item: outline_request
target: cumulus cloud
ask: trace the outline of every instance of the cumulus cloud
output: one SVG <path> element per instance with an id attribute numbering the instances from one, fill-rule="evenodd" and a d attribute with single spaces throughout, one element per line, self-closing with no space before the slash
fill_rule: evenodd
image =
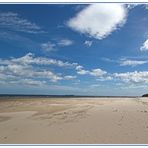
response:
<path id="1" fill-rule="evenodd" d="M 99 69 L 92 69 L 89 73 L 90 75 L 98 77 L 103 75 L 107 73 L 107 72 L 103 70 L 98 68 Z"/>
<path id="2" fill-rule="evenodd" d="M 67 39 L 64 39 L 60 40 L 57 44 L 60 46 L 69 46 L 73 44 L 74 42 L 74 41 Z"/>
<path id="3" fill-rule="evenodd" d="M 113 77 L 111 76 L 104 76 L 97 79 L 99 81 L 108 81 L 113 80 Z"/>
<path id="4" fill-rule="evenodd" d="M 148 51 L 148 39 L 147 39 L 140 48 L 141 51 Z"/>
<path id="5" fill-rule="evenodd" d="M 87 70 L 82 66 L 77 63 L 72 63 L 60 61 L 61 60 L 50 59 L 43 57 L 34 57 L 36 56 L 31 53 L 29 53 L 25 55 L 25 56 L 17 58 L 4 59 L 0 59 L 0 84 L 5 84 L 3 83 L 10 84 L 22 84 L 26 85 L 35 86 L 48 85 L 49 82 L 57 82 L 63 80 L 72 80 L 77 78 L 77 76 L 75 75 L 67 75 L 60 73 L 56 73 L 52 71 L 51 71 L 49 66 L 52 65 L 59 67 L 67 67 L 71 68 L 76 71 L 77 74 L 80 75 L 94 76 L 98 81 L 102 81 L 119 80 L 125 82 L 129 84 L 144 84 L 148 83 L 148 71 L 139 71 L 120 73 L 112 73 L 112 74 L 99 68 Z"/>
<path id="6" fill-rule="evenodd" d="M 88 70 L 84 70 L 84 67 L 80 65 L 77 65 L 75 69 L 76 69 L 77 73 L 77 74 L 82 75 L 89 74 L 89 71 Z"/>
<path id="7" fill-rule="evenodd" d="M 29 65 L 33 64 L 42 65 L 54 65 L 60 67 L 67 67 L 72 68 L 78 65 L 77 63 L 69 63 L 67 60 L 66 62 L 59 60 L 53 59 L 42 57 L 35 57 L 34 54 L 30 53 L 26 54 L 25 56 L 18 58 L 13 58 L 10 60 L 4 60 L 0 59 L 0 64 L 7 64 L 12 62 L 15 63 L 20 63 L 24 65 Z"/>
<path id="8" fill-rule="evenodd" d="M 13 84 L 15 83 L 13 82 L 19 83 L 17 84 L 21 83 L 33 85 L 45 84 L 45 80 L 47 82 L 56 82 L 62 80 L 71 80 L 75 78 L 77 76 L 63 75 L 60 73 L 55 73 L 52 71 L 50 69 L 49 65 L 54 65 L 60 67 L 68 67 L 72 68 L 76 66 L 78 64 L 74 63 L 65 62 L 58 60 L 53 59 L 49 59 L 42 57 L 33 57 L 35 56 L 31 53 L 29 53 L 24 56 L 19 58 L 4 59 L 0 59 L 0 81 L 3 82 L 7 82 Z M 28 80 L 30 80 L 30 82 L 25 82 Z"/>
<path id="9" fill-rule="evenodd" d="M 141 71 L 137 72 L 139 71 L 135 71 L 133 72 L 118 73 L 114 73 L 113 76 L 116 78 L 120 79 L 122 81 L 129 83 L 148 83 L 148 71 Z"/>
<path id="10" fill-rule="evenodd" d="M 79 65 L 77 67 L 76 65 L 76 70 L 80 70 L 83 69 L 83 66 Z"/>
<path id="11" fill-rule="evenodd" d="M 83 66 L 78 65 L 76 68 L 77 72 L 77 74 L 82 75 L 86 75 L 86 74 L 97 77 L 100 77 L 106 74 L 107 74 L 107 72 L 99 68 L 90 70 L 85 70 Z"/>
<path id="12" fill-rule="evenodd" d="M 45 33 L 38 25 L 32 22 L 30 22 L 30 21 L 19 16 L 19 14 L 12 12 L 0 12 L 0 27 L 4 29 L 8 29 L 12 31 L 16 31 L 20 32 L 31 33 L 35 34 L 38 33 Z"/>
<path id="13" fill-rule="evenodd" d="M 84 45 L 88 46 L 86 47 L 91 47 L 91 46 L 93 42 L 91 41 L 86 40 L 84 43 Z"/>
<path id="14" fill-rule="evenodd" d="M 127 15 L 127 8 L 122 4 L 92 4 L 83 9 L 79 12 L 77 13 L 75 17 L 71 18 L 67 23 L 67 26 L 74 30 L 83 34 L 85 34 L 93 38 L 101 40 L 101 39 L 105 38 L 109 35 L 114 31 L 122 26 L 123 26 L 126 21 Z"/>
<path id="15" fill-rule="evenodd" d="M 78 73 L 76 74 L 83 75 L 89 74 L 89 71 L 88 70 L 80 69 L 82 70 L 78 70 L 77 72 Z"/>
<path id="16" fill-rule="evenodd" d="M 52 82 L 57 82 L 58 80 L 62 80 L 63 78 L 59 75 L 52 72 L 48 70 L 42 69 L 43 70 L 38 70 L 37 68 L 27 65 L 26 66 L 22 65 L 13 64 L 9 65 L 6 65 L 1 68 L 0 67 L 0 71 L 4 76 L 5 78 L 5 74 L 7 78 L 8 75 L 13 76 L 18 79 L 18 78 L 23 79 L 28 78 L 26 79 L 36 78 L 47 79 L 51 81 Z"/>

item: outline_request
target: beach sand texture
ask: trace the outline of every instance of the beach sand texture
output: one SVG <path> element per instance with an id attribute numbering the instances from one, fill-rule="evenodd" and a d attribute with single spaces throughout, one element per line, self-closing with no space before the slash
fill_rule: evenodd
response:
<path id="1" fill-rule="evenodd" d="M 5 99 L 0 99 L 0 144 L 148 144 L 148 98 L 101 98 L 97 99 L 91 98 L 83 98 L 79 99 L 75 98 L 53 98 L 55 99 L 41 98 L 34 99 L 30 98 L 21 99 L 7 99 L 3 98 Z"/>

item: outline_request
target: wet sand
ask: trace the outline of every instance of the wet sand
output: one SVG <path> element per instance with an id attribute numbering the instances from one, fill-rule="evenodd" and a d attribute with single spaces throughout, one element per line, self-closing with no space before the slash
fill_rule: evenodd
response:
<path id="1" fill-rule="evenodd" d="M 3 98 L 5 99 L 0 99 L 0 144 L 148 144 L 148 98 L 102 98 L 97 99 L 91 98 L 83 98 L 79 99 L 63 98 L 53 99 L 43 98 L 31 99 L 33 98 L 18 99 L 7 99 Z"/>

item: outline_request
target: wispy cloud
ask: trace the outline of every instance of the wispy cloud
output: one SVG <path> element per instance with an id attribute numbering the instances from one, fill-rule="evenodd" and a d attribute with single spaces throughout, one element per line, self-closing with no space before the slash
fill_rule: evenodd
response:
<path id="1" fill-rule="evenodd" d="M 47 86 L 46 81 L 37 80 L 31 79 L 20 79 L 16 80 L 16 78 L 14 81 L 10 81 L 6 83 L 10 85 L 11 84 L 17 85 L 21 85 L 25 86 L 23 85 L 30 86 L 38 86 L 36 87 L 41 86 L 46 86 L 46 84 Z"/>
<path id="2" fill-rule="evenodd" d="M 139 3 L 140 4 L 136 3 L 132 3 L 134 4 L 124 4 L 126 5 L 128 9 L 132 9 L 139 5 L 143 5 Z"/>
<path id="3" fill-rule="evenodd" d="M 81 5 L 77 5 L 72 8 L 76 11 L 79 11 L 83 9 L 87 6 L 89 6 L 85 4 L 83 5 L 82 3 Z"/>
<path id="4" fill-rule="evenodd" d="M 19 14 L 12 12 L 0 12 L 0 26 L 1 28 L 13 31 L 28 33 L 34 33 L 32 34 L 41 33 L 45 33 L 45 31 L 43 31 L 41 27 L 38 26 L 38 25 L 34 23 L 29 21 L 29 20 L 22 18 Z"/>
<path id="5" fill-rule="evenodd" d="M 57 44 L 60 46 L 64 46 L 62 47 L 66 46 L 69 46 L 75 43 L 73 42 L 75 41 L 73 41 L 69 39 L 62 39 L 60 40 L 59 40 Z"/>
<path id="6" fill-rule="evenodd" d="M 116 63 L 120 65 L 121 66 L 130 66 L 134 67 L 140 65 L 142 65 L 148 63 L 148 59 L 147 58 L 145 59 L 146 58 L 134 57 L 128 57 L 130 58 L 124 57 L 125 58 L 114 59 L 106 58 L 102 58 L 100 59 L 106 62 L 112 63 Z"/>
<path id="7" fill-rule="evenodd" d="M 65 78 L 63 79 L 67 80 L 71 80 L 77 78 L 77 76 L 74 76 L 68 75 L 63 77 Z"/>
<path id="8" fill-rule="evenodd" d="M 93 41 L 86 40 L 84 43 L 84 45 L 88 46 L 86 47 L 91 47 L 93 42 Z"/>
<path id="9" fill-rule="evenodd" d="M 140 60 L 121 60 L 120 62 L 120 66 L 130 66 L 134 67 L 135 66 L 144 64 L 148 63 L 147 59 L 146 61 L 142 60 L 144 61 Z"/>
<path id="10" fill-rule="evenodd" d="M 102 57 L 101 60 L 107 62 L 116 62 L 116 60 L 104 57 Z"/>
<path id="11" fill-rule="evenodd" d="M 41 44 L 41 48 L 42 50 L 47 52 L 56 51 L 59 49 L 57 48 L 68 46 L 70 46 L 74 44 L 74 41 L 69 39 L 60 39 L 62 40 L 57 40 L 53 42 L 49 41 L 45 43 L 43 43 Z"/>
<path id="12" fill-rule="evenodd" d="M 40 45 L 38 42 L 36 42 L 29 38 L 16 33 L 11 31 L 1 31 L 0 29 L 0 41 L 4 41 L 4 42 L 13 46 L 18 47 L 19 47 L 21 51 L 22 47 L 24 49 L 32 49 L 30 50 L 34 49 L 38 49 Z"/>
<path id="13" fill-rule="evenodd" d="M 52 51 L 56 51 L 57 49 L 56 48 L 56 44 L 49 42 L 45 43 L 42 43 L 41 45 L 41 49 L 44 51 L 48 52 Z"/>
<path id="14" fill-rule="evenodd" d="M 127 8 L 122 4 L 93 4 L 86 7 L 76 14 L 76 16 L 72 18 L 67 22 L 67 26 L 74 30 L 83 34 L 85 34 L 96 39 L 98 39 L 100 40 L 106 37 L 112 33 L 114 31 L 122 26 L 123 26 L 126 21 L 127 15 Z"/>
<path id="15" fill-rule="evenodd" d="M 145 4 L 145 9 L 147 9 L 148 11 L 148 4 Z"/>
<path id="16" fill-rule="evenodd" d="M 140 48 L 141 51 L 148 51 L 148 39 L 147 39 Z"/>

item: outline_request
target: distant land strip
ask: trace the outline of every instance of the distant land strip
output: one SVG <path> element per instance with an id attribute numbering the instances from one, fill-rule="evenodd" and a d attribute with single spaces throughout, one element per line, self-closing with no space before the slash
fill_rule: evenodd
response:
<path id="1" fill-rule="evenodd" d="M 117 98 L 121 97 L 122 98 L 131 98 L 136 97 L 134 98 L 141 97 L 141 96 L 96 96 L 82 95 L 38 95 L 26 94 L 28 95 L 24 94 L 0 94 L 0 98 L 6 97 L 7 98 L 11 98 L 16 97 L 14 98 L 18 97 L 16 98 L 20 97 L 29 98 L 27 97 L 36 98 L 42 98 L 40 97 L 47 98 L 107 98 L 105 97 L 109 98 L 113 98 L 113 97 Z M 142 96 L 143 98 L 144 96 L 145 95 Z"/>

